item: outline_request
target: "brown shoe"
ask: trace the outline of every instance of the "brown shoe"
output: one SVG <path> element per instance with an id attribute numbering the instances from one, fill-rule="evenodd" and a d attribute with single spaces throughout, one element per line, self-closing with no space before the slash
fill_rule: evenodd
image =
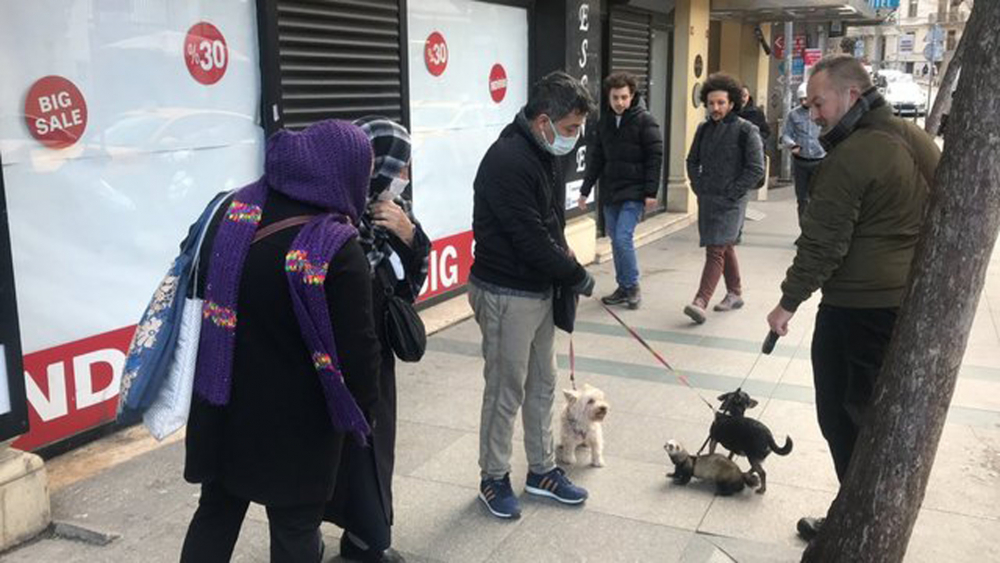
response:
<path id="1" fill-rule="evenodd" d="M 714 311 L 720 312 L 724 312 L 739 309 L 745 304 L 740 295 L 733 294 L 728 292 L 724 299 L 714 306 Z"/>
<path id="2" fill-rule="evenodd" d="M 706 320 L 706 313 L 705 308 L 696 302 L 694 302 L 686 306 L 683 311 L 685 315 L 691 318 L 696 324 L 703 324 Z"/>

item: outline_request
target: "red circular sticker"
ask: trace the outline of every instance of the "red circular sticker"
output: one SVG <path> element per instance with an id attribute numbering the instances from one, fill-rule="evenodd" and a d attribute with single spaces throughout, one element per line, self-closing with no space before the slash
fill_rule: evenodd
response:
<path id="1" fill-rule="evenodd" d="M 184 56 L 187 67 L 193 78 L 200 83 L 206 85 L 212 85 L 222 79 L 228 66 L 229 57 L 227 44 L 220 31 L 213 24 L 206 22 L 199 22 L 190 28 L 185 39 Z"/>
<path id="2" fill-rule="evenodd" d="M 66 148 L 76 143 L 82 136 L 86 128 L 88 115 L 85 99 L 75 84 L 61 76 L 50 75 L 40 79 L 31 86 L 26 97 L 24 114 L 28 128 L 32 136 L 45 146 L 55 149 Z"/>
<path id="3" fill-rule="evenodd" d="M 448 49 L 447 44 L 444 38 L 439 32 L 435 31 L 429 35 L 425 43 L 425 61 L 427 68 L 431 75 L 436 76 L 440 76 L 445 72 L 448 61 Z"/>
<path id="4" fill-rule="evenodd" d="M 491 70 L 489 78 L 489 87 L 491 96 L 495 103 L 501 103 L 505 97 L 507 89 L 507 77 L 504 67 L 499 64 L 495 64 Z"/>

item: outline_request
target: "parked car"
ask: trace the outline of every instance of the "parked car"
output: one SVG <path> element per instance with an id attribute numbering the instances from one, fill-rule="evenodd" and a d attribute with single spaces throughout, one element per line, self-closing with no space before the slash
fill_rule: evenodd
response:
<path id="1" fill-rule="evenodd" d="M 905 116 L 922 116 L 926 115 L 926 91 L 915 82 L 902 80 L 897 80 L 888 83 L 885 88 L 884 95 L 885 99 L 891 106 L 896 115 Z"/>

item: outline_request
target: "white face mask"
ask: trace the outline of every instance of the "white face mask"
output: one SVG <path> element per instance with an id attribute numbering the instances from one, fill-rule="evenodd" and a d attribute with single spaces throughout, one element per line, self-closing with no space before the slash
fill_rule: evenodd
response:
<path id="1" fill-rule="evenodd" d="M 402 179 L 397 177 L 392 179 L 388 188 L 381 193 L 379 197 L 380 200 L 392 200 L 402 195 L 406 188 L 410 184 L 409 180 Z"/>
<path id="2" fill-rule="evenodd" d="M 553 154 L 560 156 L 568 154 L 575 148 L 580 136 L 579 131 L 576 136 L 570 137 L 562 136 L 557 129 L 551 119 L 549 119 L 549 126 L 555 138 L 551 143 L 546 140 L 546 148 Z"/>

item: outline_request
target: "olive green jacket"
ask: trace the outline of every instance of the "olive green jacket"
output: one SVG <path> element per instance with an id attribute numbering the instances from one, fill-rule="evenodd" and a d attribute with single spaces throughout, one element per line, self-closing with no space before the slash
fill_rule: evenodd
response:
<path id="1" fill-rule="evenodd" d="M 781 307 L 793 312 L 818 289 L 822 288 L 822 303 L 847 308 L 898 308 L 902 301 L 933 178 L 941 152 L 927 134 L 912 123 L 893 116 L 890 108 L 883 105 L 867 112 L 858 122 L 853 132 L 829 151 L 810 184 L 810 200 L 801 224 L 801 235 L 796 242 L 797 253 L 782 285 Z"/>

